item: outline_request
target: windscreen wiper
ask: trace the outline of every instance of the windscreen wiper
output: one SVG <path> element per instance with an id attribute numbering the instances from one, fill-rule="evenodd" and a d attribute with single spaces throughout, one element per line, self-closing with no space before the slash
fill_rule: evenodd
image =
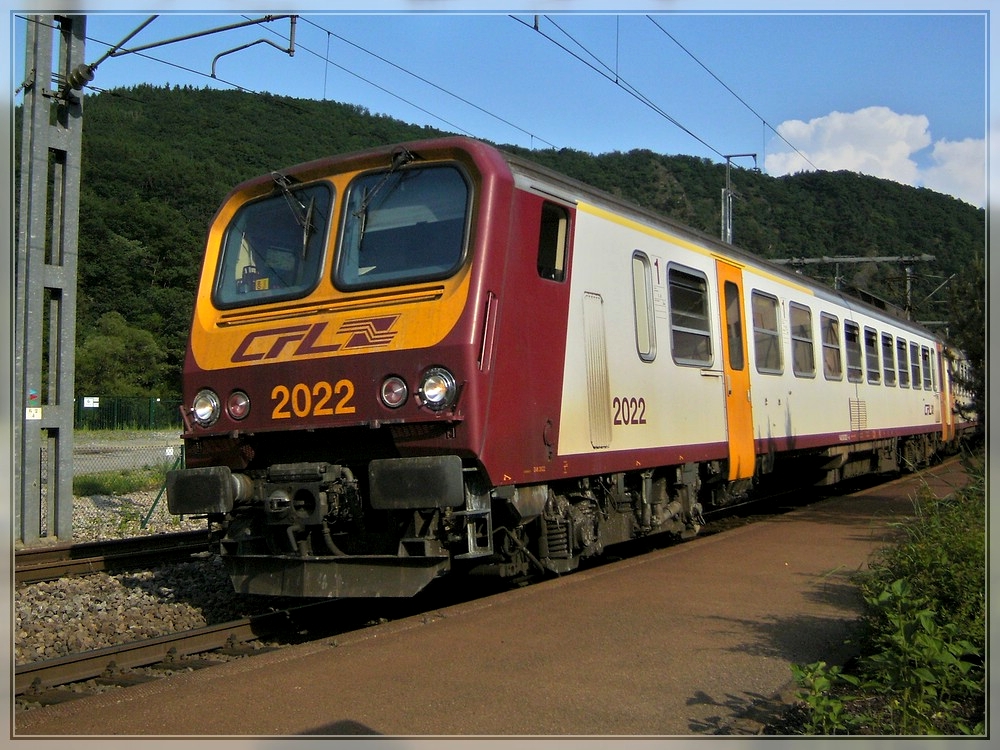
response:
<path id="1" fill-rule="evenodd" d="M 403 147 L 393 153 L 390 168 L 370 191 L 366 189 L 359 207 L 351 214 L 360 220 L 359 245 L 364 236 L 367 223 L 369 206 L 374 197 L 384 186 L 392 175 L 399 169 L 417 158 L 413 153 Z"/>
<path id="2" fill-rule="evenodd" d="M 275 171 L 271 175 L 272 179 L 285 198 L 298 225 L 302 227 L 302 257 L 305 258 L 310 237 L 315 228 L 312 222 L 316 197 L 311 197 L 307 206 L 302 203 L 295 197 L 290 188 L 291 182 L 287 176 Z"/>
<path id="3" fill-rule="evenodd" d="M 308 243 L 314 229 L 313 220 L 312 222 L 315 204 L 315 196 L 311 196 L 306 210 L 302 227 L 302 258 L 305 259 L 307 253 Z"/>

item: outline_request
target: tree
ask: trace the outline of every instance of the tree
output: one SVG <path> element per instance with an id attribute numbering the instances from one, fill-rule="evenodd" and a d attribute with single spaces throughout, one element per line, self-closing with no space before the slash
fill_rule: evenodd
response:
<path id="1" fill-rule="evenodd" d="M 949 294 L 951 317 L 949 323 L 950 337 L 955 345 L 964 352 L 972 370 L 970 380 L 962 384 L 973 393 L 976 410 L 981 428 L 986 428 L 985 389 L 986 351 L 986 286 L 985 263 L 983 255 L 977 253 L 969 264 L 956 275 Z"/>
<path id="2" fill-rule="evenodd" d="M 164 388 L 163 379 L 166 356 L 151 332 L 131 327 L 120 313 L 112 311 L 102 315 L 94 328 L 76 348 L 76 392 L 82 394 L 140 397 L 161 395 Z"/>

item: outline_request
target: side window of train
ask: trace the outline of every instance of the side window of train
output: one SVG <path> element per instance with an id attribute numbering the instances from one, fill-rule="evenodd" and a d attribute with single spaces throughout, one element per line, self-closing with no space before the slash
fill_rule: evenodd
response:
<path id="1" fill-rule="evenodd" d="M 919 345 L 911 341 L 910 346 L 911 388 L 918 389 L 921 387 L 921 379 L 919 353 Z"/>
<path id="2" fill-rule="evenodd" d="M 860 329 L 857 323 L 850 321 L 845 321 L 845 341 L 847 356 L 847 366 L 848 380 L 851 382 L 861 382 L 863 378 L 862 375 L 862 355 L 860 333 Z"/>
<path id="3" fill-rule="evenodd" d="M 868 383 L 877 384 L 881 383 L 881 372 L 879 360 L 878 341 L 878 333 L 873 329 L 866 326 L 864 330 L 865 342 L 865 359 L 867 379 Z"/>
<path id="4" fill-rule="evenodd" d="M 568 239 L 569 215 L 567 210 L 562 206 L 548 202 L 544 202 L 542 210 L 538 248 L 537 268 L 539 276 L 546 279 L 561 282 L 565 280 Z"/>
<path id="5" fill-rule="evenodd" d="M 842 360 L 840 338 L 840 328 L 839 319 L 827 313 L 821 313 L 821 331 L 823 351 L 824 375 L 828 380 L 842 380 L 843 376 Z"/>
<path id="6" fill-rule="evenodd" d="M 931 374 L 930 351 L 927 347 L 921 347 L 921 363 L 923 374 L 923 388 L 926 390 L 931 390 L 932 386 Z"/>
<path id="7" fill-rule="evenodd" d="M 726 281 L 724 285 L 725 304 L 726 308 L 725 313 L 729 355 L 729 367 L 735 371 L 742 371 L 745 365 L 744 358 L 742 311 L 740 301 L 739 287 L 733 281 Z"/>
<path id="8" fill-rule="evenodd" d="M 896 338 L 897 361 L 899 385 L 902 389 L 910 386 L 909 371 L 909 366 L 907 354 L 907 342 L 901 338 Z"/>
<path id="9" fill-rule="evenodd" d="M 754 290 L 751 295 L 754 333 L 755 353 L 755 361 L 758 372 L 769 374 L 781 374 L 783 370 L 780 341 L 779 312 L 779 305 L 776 297 Z"/>
<path id="10" fill-rule="evenodd" d="M 668 271 L 669 298 L 671 337 L 671 350 L 674 361 L 680 365 L 707 366 L 713 362 L 708 300 L 708 285 L 705 275 L 697 271 L 671 266 Z"/>
<path id="11" fill-rule="evenodd" d="M 632 257 L 632 269 L 635 331 L 637 351 L 641 360 L 645 362 L 650 362 L 654 360 L 656 355 L 655 344 L 655 325 L 652 280 L 652 271 L 648 256 L 643 252 L 636 250 Z"/>
<path id="12" fill-rule="evenodd" d="M 810 308 L 794 302 L 789 302 L 789 309 L 792 349 L 792 363 L 793 373 L 798 377 L 813 378 L 816 373 L 812 326 L 812 317 Z"/>
<path id="13" fill-rule="evenodd" d="M 881 334 L 883 366 L 883 372 L 884 382 L 886 386 L 896 386 L 896 365 L 894 359 L 894 354 L 893 339 L 892 334 Z"/>

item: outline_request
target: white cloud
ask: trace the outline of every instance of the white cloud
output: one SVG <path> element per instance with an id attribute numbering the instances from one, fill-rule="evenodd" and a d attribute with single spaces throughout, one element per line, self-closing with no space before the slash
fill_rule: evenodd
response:
<path id="1" fill-rule="evenodd" d="M 765 169 L 769 174 L 778 175 L 816 169 L 832 171 L 846 170 L 892 180 L 908 185 L 921 186 L 953 196 L 979 207 L 985 206 L 985 141 L 981 139 L 966 139 L 960 142 L 942 141 L 933 142 L 927 116 L 899 114 L 886 107 L 868 107 L 852 113 L 835 112 L 809 121 L 789 120 L 778 126 L 777 131 L 794 149 L 778 139 L 779 150 L 766 156 Z M 921 168 L 914 156 L 933 144 L 929 166 Z"/>
<path id="2" fill-rule="evenodd" d="M 934 164 L 923 172 L 923 185 L 933 190 L 952 195 L 980 207 L 985 206 L 986 154 L 985 141 L 976 139 L 965 139 L 958 142 L 943 140 L 935 142 L 931 157 Z"/>

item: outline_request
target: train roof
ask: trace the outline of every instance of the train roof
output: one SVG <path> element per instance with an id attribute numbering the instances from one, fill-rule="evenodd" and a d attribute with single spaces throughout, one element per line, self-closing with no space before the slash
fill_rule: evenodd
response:
<path id="1" fill-rule="evenodd" d="M 732 258 L 742 264 L 757 268 L 801 286 L 807 286 L 817 297 L 865 311 L 875 316 L 891 319 L 893 323 L 930 337 L 942 338 L 924 326 L 908 318 L 897 308 L 867 293 L 863 297 L 833 288 L 819 280 L 757 255 L 736 245 L 725 243 L 719 239 L 658 212 L 651 210 L 534 162 L 527 158 L 501 150 L 502 155 L 522 187 L 549 194 L 553 197 L 574 203 L 582 199 L 637 222 L 657 227 L 704 247 L 714 253 Z"/>

